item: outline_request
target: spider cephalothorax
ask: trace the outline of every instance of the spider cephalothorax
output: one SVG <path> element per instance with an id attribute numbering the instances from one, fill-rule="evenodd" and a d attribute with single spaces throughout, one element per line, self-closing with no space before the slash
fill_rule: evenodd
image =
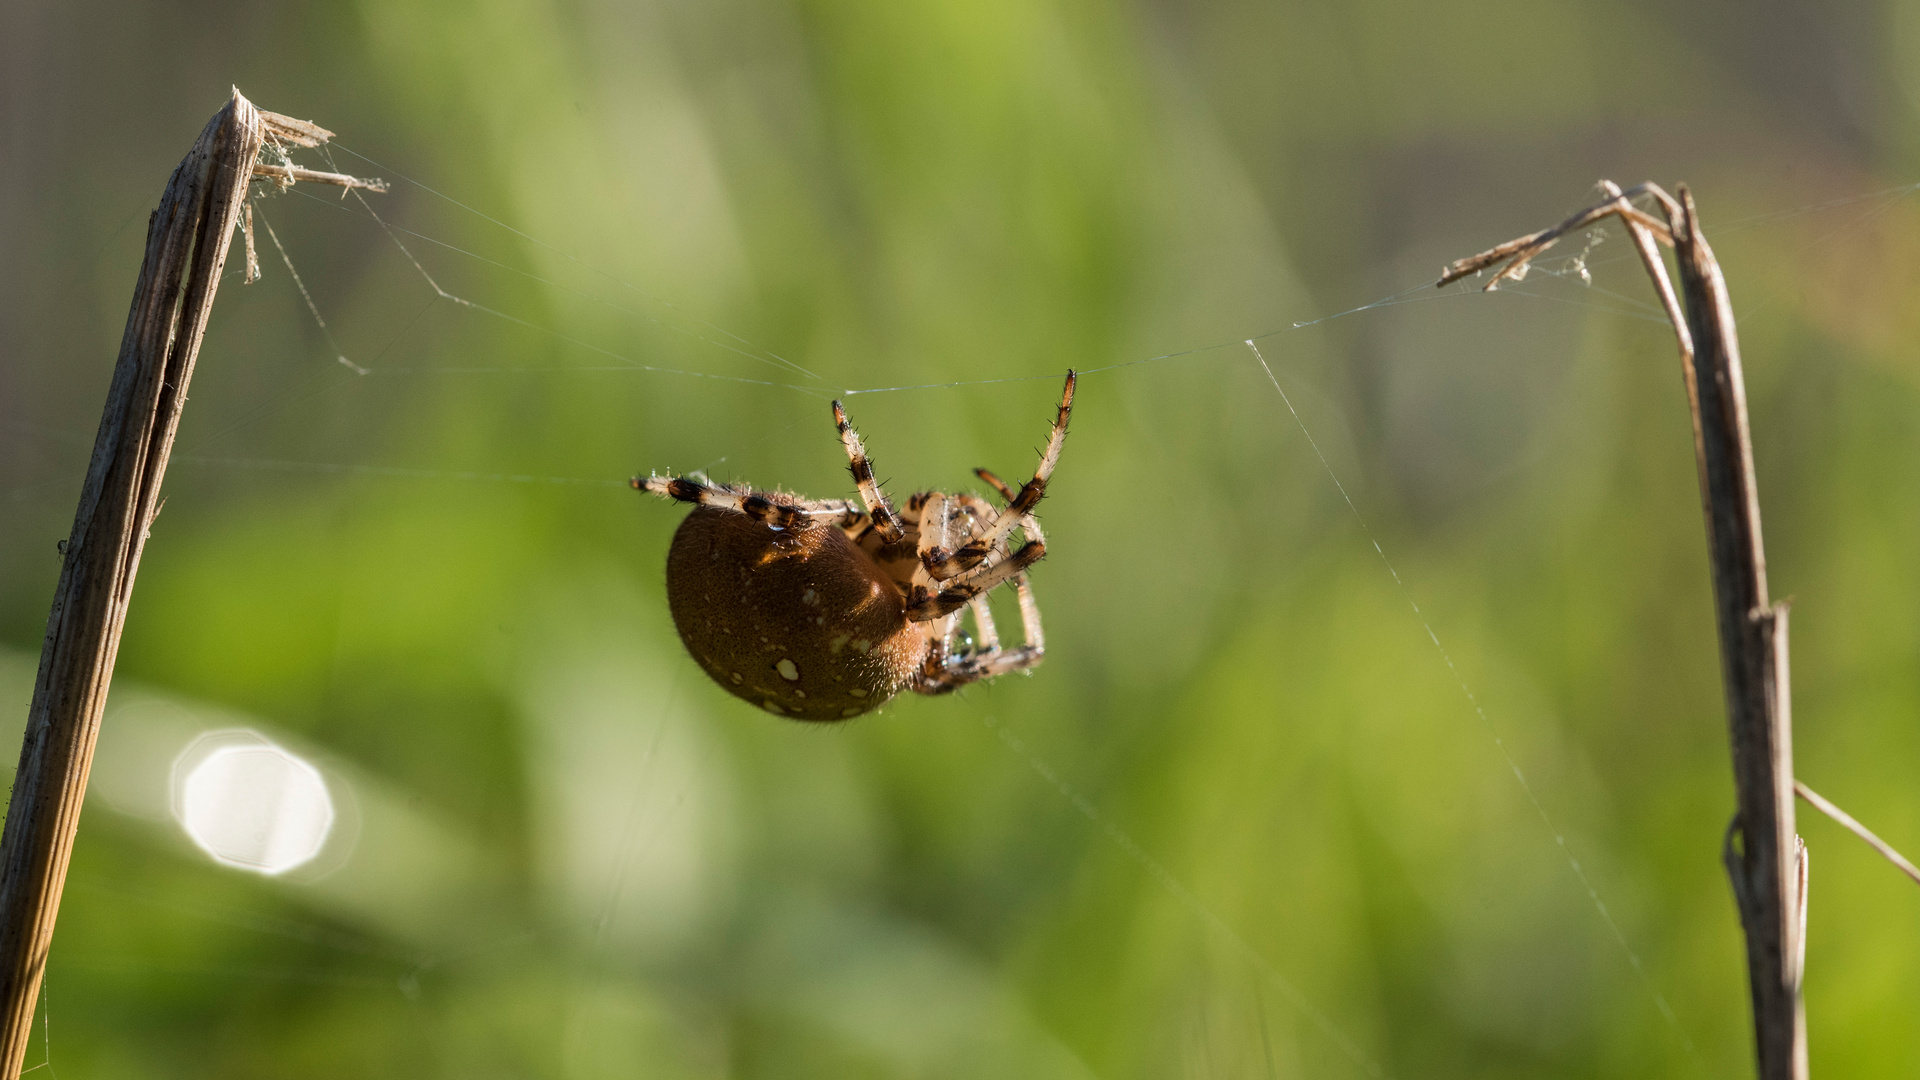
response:
<path id="1" fill-rule="evenodd" d="M 976 494 L 915 493 L 898 512 L 881 491 L 862 445 L 837 401 L 832 409 L 861 499 L 813 501 L 782 493 L 663 477 L 633 478 L 632 487 L 696 505 L 677 531 L 668 555 L 667 586 L 670 611 L 687 650 L 729 692 L 778 715 L 829 722 L 868 712 L 904 689 L 931 695 L 1040 663 L 1045 650 L 1039 615 L 1025 571 L 1045 554 L 1045 541 L 1033 516 L 1062 450 L 1075 388 L 1075 373 L 1069 371 L 1050 437 L 1033 479 L 1016 492 L 985 469 L 975 470 L 1008 504 L 998 509 Z M 1002 648 L 986 599 L 993 587 L 1009 582 L 1016 588 L 1025 639 L 1018 647 Z M 956 652 L 954 644 L 962 607 L 971 608 L 978 645 Z M 1025 543 L 1013 550 L 1009 536 L 1018 527 Z"/>

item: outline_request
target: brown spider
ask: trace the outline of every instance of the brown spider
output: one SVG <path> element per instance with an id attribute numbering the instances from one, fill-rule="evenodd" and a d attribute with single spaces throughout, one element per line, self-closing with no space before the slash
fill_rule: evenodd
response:
<path id="1" fill-rule="evenodd" d="M 1034 475 L 1017 493 L 987 469 L 974 470 L 1008 502 L 1000 510 L 974 494 L 917 493 L 897 512 L 880 489 L 862 445 L 837 400 L 832 410 L 862 501 L 807 500 L 794 495 L 672 477 L 633 477 L 631 487 L 696 506 L 677 530 L 667 558 L 667 592 L 673 620 L 689 652 L 723 689 L 778 715 L 813 721 L 837 721 L 871 711 L 904 689 L 931 695 L 1039 664 L 1044 654 L 1043 630 L 1026 571 L 1046 553 L 1044 538 L 1031 513 L 1043 497 L 1066 437 L 1076 378 L 1069 370 L 1048 443 Z M 1010 581 L 1017 592 L 1025 638 L 1019 647 L 1002 648 L 986 599 L 992 589 Z M 963 606 L 971 610 L 979 645 L 956 652 L 954 643 Z M 1017 526 L 1026 540 L 1016 551 L 1008 539 Z"/>

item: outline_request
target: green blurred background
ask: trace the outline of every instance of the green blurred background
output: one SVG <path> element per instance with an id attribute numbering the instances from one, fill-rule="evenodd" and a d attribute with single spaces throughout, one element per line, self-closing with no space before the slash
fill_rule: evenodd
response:
<path id="1" fill-rule="evenodd" d="M 1541 274 L 1499 296 L 1437 294 L 1289 329 L 1430 282 L 1441 262 L 1559 220 L 1600 178 L 1693 183 L 1741 313 L 1774 592 L 1792 597 L 1799 774 L 1902 848 L 1920 850 L 1920 315 L 1919 136 L 1920 5 L 1528 0 L 1160 3 L 582 0 L 289 5 L 15 1 L 0 9 L 0 508 L 0 680 L 17 725 L 152 208 L 169 172 L 234 83 L 257 103 L 339 131 L 339 168 L 406 181 L 371 201 L 443 289 L 512 318 L 446 301 L 356 201 L 304 187 L 259 203 L 328 323 L 328 342 L 263 234 L 264 281 L 220 293 L 125 637 L 29 1062 L 74 1077 L 1727 1077 L 1751 1070 L 1743 954 L 1718 851 L 1732 796 L 1687 420 L 1670 337 L 1618 232 L 1588 254 L 1593 283 Z M 1030 470 L 1062 373 L 1177 355 L 1088 375 L 1045 516 L 1052 555 L 1035 574 L 1051 651 L 1039 671 L 825 729 L 775 721 L 709 686 L 675 640 L 661 590 L 664 550 L 682 511 L 623 489 L 633 471 L 690 469 L 824 497 L 850 494 L 825 399 L 844 398 L 895 494 Z M 1816 1075 L 1909 1076 L 1920 1070 L 1920 891 L 1824 819 L 1801 817 L 1813 857 L 1807 1008 Z M 172 756 L 199 731 L 251 727 L 318 762 L 341 803 L 341 828 L 321 861 L 276 879 L 216 866 L 165 815 Z M 1241 339 L 1253 336 L 1366 523 L 1362 526 Z"/>

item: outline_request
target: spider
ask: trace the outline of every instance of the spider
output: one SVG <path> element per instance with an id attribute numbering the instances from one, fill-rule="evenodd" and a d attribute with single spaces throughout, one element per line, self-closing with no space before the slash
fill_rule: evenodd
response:
<path id="1" fill-rule="evenodd" d="M 831 406 L 861 501 L 820 500 L 680 477 L 633 477 L 631 487 L 695 506 L 675 533 L 668 555 L 666 582 L 671 615 L 691 656 L 725 690 L 774 714 L 809 721 L 839 721 L 873 710 L 903 690 L 932 695 L 1039 664 L 1045 653 L 1040 617 L 1026 571 L 1047 552 L 1034 513 L 1063 450 L 1076 382 L 1069 370 L 1048 442 L 1032 479 L 1016 491 L 984 467 L 974 472 L 1006 500 L 998 509 L 978 495 L 917 492 L 897 511 L 875 480 L 873 468 L 839 401 Z M 989 591 L 1010 581 L 1018 598 L 1024 641 L 1016 647 L 1002 647 L 987 603 Z M 970 608 L 977 644 L 955 648 L 962 608 Z M 1009 542 L 1015 527 L 1025 536 L 1017 550 Z"/>

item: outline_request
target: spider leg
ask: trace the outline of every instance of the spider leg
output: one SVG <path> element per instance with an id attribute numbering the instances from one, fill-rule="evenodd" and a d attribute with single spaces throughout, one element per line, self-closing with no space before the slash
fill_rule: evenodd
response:
<path id="1" fill-rule="evenodd" d="M 895 543 L 904 537 L 904 529 L 900 519 L 881 491 L 862 443 L 839 402 L 835 400 L 832 405 L 837 428 L 850 462 L 850 468 L 867 512 L 887 543 Z"/>
<path id="2" fill-rule="evenodd" d="M 962 512 L 974 519 L 974 524 L 968 527 L 969 536 L 978 531 L 978 527 L 994 520 L 998 512 L 992 505 L 979 496 L 968 493 L 949 497 L 961 505 Z"/>
<path id="3" fill-rule="evenodd" d="M 976 577 L 1004 564 L 1006 560 L 1026 553 L 1029 547 L 1039 545 L 1039 553 L 1032 556 L 1027 565 L 1044 555 L 1045 537 L 1037 521 L 1031 514 L 1023 514 L 1018 522 L 1028 541 L 1017 553 L 1010 552 L 1007 538 L 1004 533 L 995 541 L 986 558 L 978 561 L 973 569 L 957 573 L 949 568 L 943 576 L 940 567 L 929 566 L 929 570 L 950 589 L 970 585 Z M 964 505 L 975 511 L 981 521 L 998 522 L 999 516 L 990 505 L 976 496 L 958 496 Z M 977 473 L 1004 493 L 1011 494 L 1011 488 L 988 470 L 978 468 Z M 973 540 L 946 562 L 950 566 L 960 564 L 962 556 L 982 541 Z"/>
<path id="4" fill-rule="evenodd" d="M 995 649 L 961 659 L 958 673 L 973 681 L 1028 669 L 1044 660 L 1045 644 L 1038 609 L 1027 575 L 1022 572 L 1013 579 L 1019 601 L 1025 640 L 1022 645 L 1009 649 Z"/>
<path id="5" fill-rule="evenodd" d="M 915 524 L 917 531 L 917 553 L 923 563 L 930 566 L 933 562 L 943 560 L 947 554 L 945 543 L 949 529 L 949 498 L 941 492 L 930 492 L 917 495 L 910 501 L 918 503 Z"/>
<path id="6" fill-rule="evenodd" d="M 1018 599 L 1025 643 L 1022 647 L 1010 651 L 1008 655 L 1031 653 L 1031 660 L 1020 666 L 1028 666 L 1037 663 L 1044 651 L 1044 638 L 1038 611 L 1027 573 L 1021 572 L 1012 579 Z M 975 618 L 976 628 L 985 646 L 979 653 L 982 662 L 1000 662 L 989 655 L 1000 652 L 1000 646 L 986 598 L 983 594 L 970 602 Z M 982 520 L 992 520 L 994 512 L 991 506 L 978 496 L 964 495 L 959 497 L 968 508 L 976 509 Z M 1030 515 L 1023 518 L 1021 527 L 1029 540 L 1044 543 L 1044 536 L 1037 522 Z M 1011 489 L 989 471 L 982 469 L 975 472 L 1011 499 Z"/>
<path id="7" fill-rule="evenodd" d="M 992 522 L 996 515 L 992 507 L 976 496 L 949 496 L 936 492 L 915 497 L 922 502 L 919 508 L 917 554 L 932 582 L 941 582 L 958 576 L 980 561 L 962 562 L 957 551 L 949 545 L 949 538 L 956 531 L 968 542 L 980 534 L 981 523 Z M 956 517 L 973 519 L 956 522 Z"/>
<path id="8" fill-rule="evenodd" d="M 1035 540 L 1027 543 L 1008 557 L 951 583 L 938 592 L 918 598 L 907 607 L 906 614 L 909 621 L 925 622 L 945 616 L 968 604 L 972 600 L 1022 572 L 1045 555 L 1045 542 Z"/>
<path id="9" fill-rule="evenodd" d="M 1013 580 L 1018 600 L 1023 628 L 1024 643 L 1021 651 L 1031 654 L 1031 663 L 1037 663 L 1044 654 L 1045 640 L 1038 607 L 1028 577 L 1023 572 Z"/>
<path id="10" fill-rule="evenodd" d="M 772 528 L 784 530 L 805 525 L 816 513 L 843 514 L 851 511 L 849 504 L 806 504 L 795 506 L 774 501 L 756 492 L 737 489 L 727 485 L 702 484 L 684 478 L 636 477 L 630 480 L 631 487 L 666 499 L 739 512 Z"/>
<path id="11" fill-rule="evenodd" d="M 968 495 L 959 497 L 966 505 L 975 510 L 979 520 L 989 522 L 997 520 L 997 513 L 991 505 L 977 496 Z M 1028 541 L 1045 542 L 1045 538 L 1037 519 L 1029 514 L 1021 517 L 1020 526 Z M 1006 485 L 985 469 L 975 470 L 997 486 L 1005 489 Z M 1004 536 L 995 549 L 1003 557 L 1009 554 L 1009 541 Z"/>
<path id="12" fill-rule="evenodd" d="M 1000 511 L 989 526 L 954 555 L 950 563 L 961 571 L 976 567 L 986 560 L 1012 529 L 1026 520 L 1044 496 L 1047 485 L 1062 452 L 1076 386 L 1076 374 L 1069 369 L 1049 439 L 1033 478 L 1011 497 L 1009 505 Z M 1002 485 L 1002 491 L 1011 490 Z"/>
<path id="13" fill-rule="evenodd" d="M 1010 486 L 986 468 L 976 468 L 976 475 L 992 486 L 1011 503 L 1016 496 Z M 1020 526 L 1029 540 L 1045 541 L 1037 520 L 1030 514 L 1021 517 Z M 985 501 L 974 497 L 971 501 L 988 510 L 988 519 L 993 521 L 993 511 Z"/>
<path id="14" fill-rule="evenodd" d="M 903 516 L 913 527 L 915 547 L 922 569 L 915 572 L 912 595 L 927 596 L 935 580 L 933 567 L 947 557 L 946 540 L 955 516 L 960 512 L 960 505 L 942 492 L 918 492 L 909 499 Z M 933 621 L 932 629 L 940 645 L 934 656 L 937 665 L 953 652 L 954 639 L 959 629 L 960 619 L 957 610 Z M 965 526 L 967 534 L 971 534 L 973 526 L 968 522 Z"/>
<path id="15" fill-rule="evenodd" d="M 974 469 L 975 475 L 991 486 L 1005 499 L 1010 503 L 1017 497 L 1010 485 L 986 468 L 982 467 Z"/>
<path id="16" fill-rule="evenodd" d="M 950 649 L 936 649 L 916 677 L 913 689 L 919 693 L 935 695 L 951 692 L 965 685 L 1001 675 L 1030 669 L 1044 660 L 1045 640 L 1037 604 L 1026 571 L 1018 569 L 1010 575 L 1019 603 L 1024 640 L 1021 645 L 1007 649 L 1001 645 L 987 601 L 986 590 L 995 586 L 1015 558 L 1026 558 L 1029 547 L 1023 547 L 1017 556 L 1008 556 L 1005 538 L 995 548 L 1000 560 L 990 565 L 986 573 L 958 583 L 958 588 L 919 598 L 923 603 L 943 608 L 943 598 L 955 591 L 968 592 L 980 588 L 966 603 L 973 613 L 976 631 L 983 647 L 968 653 L 953 656 Z M 956 495 L 948 498 L 959 503 L 980 528 L 998 517 L 993 507 L 976 495 Z M 1032 542 L 1045 544 L 1039 526 L 1030 515 L 1022 518 L 1022 527 Z M 1012 499 L 1012 491 L 987 472 L 983 478 Z M 995 580 L 983 581 L 990 574 Z"/>
<path id="17" fill-rule="evenodd" d="M 972 614 L 977 643 L 974 655 L 999 652 L 1001 644 L 987 597 L 983 594 L 972 599 L 968 605 Z M 991 505 L 975 495 L 964 494 L 948 497 L 959 507 L 959 515 L 972 519 L 965 525 L 969 535 L 978 526 L 974 523 L 991 521 L 995 513 Z M 929 573 L 935 570 L 929 564 Z"/>
<path id="18" fill-rule="evenodd" d="M 867 520 L 867 514 L 862 507 L 846 500 L 805 500 L 800 502 L 798 508 L 816 520 L 824 521 L 845 528 L 851 528 L 859 525 Z"/>
<path id="19" fill-rule="evenodd" d="M 946 542 L 948 537 L 951 513 L 947 496 L 939 492 L 916 494 L 910 503 L 918 503 L 913 508 L 916 514 L 912 523 L 917 534 L 916 553 L 930 580 L 941 580 L 938 568 L 944 564 L 951 554 Z M 970 524 L 966 534 L 972 534 Z"/>
<path id="20" fill-rule="evenodd" d="M 971 654 L 941 657 L 918 673 L 913 689 L 917 692 L 932 695 L 948 693 L 970 683 L 1032 668 L 1043 660 L 1045 651 L 1037 604 L 1026 575 L 1021 572 L 1012 579 L 1019 597 L 1025 640 L 1021 646 L 1005 650 L 996 646 Z M 982 602 L 976 599 L 976 616 Z"/>
<path id="21" fill-rule="evenodd" d="M 1000 650 L 1000 643 L 996 626 L 986 596 L 978 596 L 969 602 L 977 635 L 981 646 L 979 651 L 983 653 L 992 653 Z"/>

